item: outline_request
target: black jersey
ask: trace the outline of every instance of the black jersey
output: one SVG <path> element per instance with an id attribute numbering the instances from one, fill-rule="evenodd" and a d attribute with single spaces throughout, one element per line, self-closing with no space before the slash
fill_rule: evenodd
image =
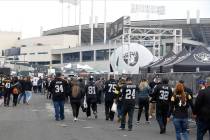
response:
<path id="1" fill-rule="evenodd" d="M 137 91 L 138 89 L 137 85 L 131 84 L 127 84 L 123 86 L 122 89 L 122 102 L 126 105 L 131 105 L 135 106 L 136 93 L 139 91 Z"/>
<path id="2" fill-rule="evenodd" d="M 68 85 L 67 81 L 66 81 L 63 79 L 59 78 L 55 78 L 50 84 L 50 85 L 49 89 L 53 96 L 53 101 L 58 101 L 65 100 L 66 94 L 68 93 L 67 88 L 68 90 Z"/>
<path id="3" fill-rule="evenodd" d="M 113 98 L 114 100 L 116 90 L 117 84 L 116 80 L 112 79 L 108 80 L 105 84 L 105 101 L 113 101 Z"/>
<path id="4" fill-rule="evenodd" d="M 4 80 L 4 82 L 3 83 L 5 92 L 11 92 L 12 84 L 10 80 Z"/>
<path id="5" fill-rule="evenodd" d="M 97 94 L 96 96 L 97 92 L 97 88 L 95 84 L 96 83 L 92 81 L 88 83 L 85 87 L 85 91 L 86 99 L 88 100 L 97 101 Z"/>
<path id="6" fill-rule="evenodd" d="M 163 84 L 159 84 L 161 85 L 157 85 L 154 89 L 153 96 L 154 99 L 153 100 L 157 102 L 157 105 L 169 105 L 172 95 L 173 95 L 172 90 L 169 85 Z"/>

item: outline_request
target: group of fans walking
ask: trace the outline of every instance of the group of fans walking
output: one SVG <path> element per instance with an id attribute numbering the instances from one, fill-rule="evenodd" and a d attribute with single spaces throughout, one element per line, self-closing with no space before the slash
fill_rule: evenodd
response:
<path id="1" fill-rule="evenodd" d="M 61 73 L 57 73 L 55 79 L 50 83 L 49 90 L 52 94 L 52 97 L 55 109 L 55 120 L 57 121 L 65 119 L 64 110 L 64 104 L 66 99 L 69 95 L 73 113 L 74 121 L 78 120 L 80 106 L 86 113 L 88 119 L 91 115 L 91 108 L 95 118 L 97 118 L 97 103 L 99 98 L 97 94 L 98 94 L 99 89 L 102 90 L 104 94 L 105 116 L 105 120 L 108 121 L 108 120 L 113 121 L 115 113 L 117 113 L 118 121 L 121 122 L 120 129 L 124 130 L 126 125 L 126 117 L 128 121 L 128 129 L 130 132 L 133 128 L 133 118 L 135 107 L 138 104 L 138 109 L 137 123 L 141 122 L 140 121 L 141 115 L 144 107 L 146 122 L 148 124 L 150 124 L 149 118 L 151 118 L 153 114 L 149 114 L 149 108 L 155 104 L 156 104 L 156 118 L 160 128 L 160 134 L 166 133 L 166 128 L 167 124 L 170 120 L 172 118 L 176 133 L 176 139 L 181 140 L 181 137 L 186 140 L 190 139 L 189 138 L 189 127 L 188 123 L 189 115 L 189 107 L 191 107 L 192 116 L 196 119 L 198 129 L 197 132 L 197 140 L 202 140 L 204 135 L 210 128 L 210 82 L 210 78 L 207 78 L 206 85 L 200 91 L 194 103 L 193 100 L 193 95 L 191 90 L 185 86 L 184 82 L 185 81 L 181 80 L 176 84 L 175 88 L 169 87 L 169 80 L 166 78 L 162 78 L 162 80 L 155 78 L 153 82 L 148 83 L 147 79 L 142 79 L 139 85 L 134 84 L 131 77 L 122 78 L 115 80 L 113 75 L 110 75 L 109 79 L 101 85 L 97 86 L 99 81 L 95 82 L 93 77 L 91 76 L 86 84 L 83 83 L 81 79 L 78 82 L 76 78 L 69 82 L 63 79 Z M 101 100 L 98 102 L 101 103 Z"/>
<path id="2" fill-rule="evenodd" d="M 117 118 L 121 124 L 118 129 L 125 130 L 126 120 L 128 120 L 128 131 L 133 130 L 133 124 L 134 110 L 138 105 L 138 110 L 136 122 L 139 125 L 143 109 L 145 113 L 146 124 L 150 124 L 149 118 L 152 118 L 155 111 L 156 115 L 155 116 L 160 128 L 160 134 L 166 133 L 166 127 L 168 122 L 173 119 L 176 135 L 176 139 L 179 140 L 183 137 L 184 140 L 189 140 L 189 126 L 188 122 L 189 116 L 189 108 L 191 108 L 191 116 L 196 119 L 197 127 L 197 140 L 202 140 L 206 132 L 210 130 L 210 78 L 206 78 L 206 84 L 202 83 L 200 86 L 201 88 L 195 100 L 193 100 L 193 94 L 191 90 L 186 87 L 183 80 L 178 81 L 174 88 L 170 87 L 168 78 L 154 78 L 155 81 L 149 82 L 145 79 L 142 79 L 139 84 L 134 83 L 131 77 L 123 77 L 118 80 L 115 80 L 114 75 L 110 75 L 108 80 L 100 79 L 95 80 L 91 75 L 86 83 L 80 78 L 73 78 L 70 80 L 64 78 L 61 73 L 56 73 L 55 77 L 42 82 L 42 87 L 48 91 L 47 97 L 52 98 L 55 110 L 55 121 L 65 120 L 64 106 L 66 101 L 70 101 L 73 113 L 74 121 L 78 121 L 80 107 L 84 111 L 89 119 L 93 113 L 94 118 L 98 119 L 97 109 L 97 105 L 104 101 L 105 109 L 105 121 L 113 121 L 115 114 L 117 114 Z M 38 88 L 39 84 L 35 87 L 30 77 L 26 77 L 19 79 L 17 77 L 9 78 L 11 77 L 6 77 L 1 84 L 1 88 L 4 98 L 4 106 L 9 106 L 11 93 L 13 96 L 13 106 L 16 106 L 21 100 L 23 97 L 23 103 L 29 104 L 32 94 L 32 90 L 36 90 L 43 91 Z"/>
<path id="3" fill-rule="evenodd" d="M 30 100 L 32 96 L 32 82 L 30 77 L 20 77 L 22 78 L 6 76 L 3 80 L 3 77 L 1 80 L 0 87 L 1 99 L 5 100 L 3 102 L 5 107 L 9 107 L 10 105 L 10 100 L 11 96 L 13 97 L 12 106 L 14 107 L 21 102 L 22 99 L 24 104 L 29 104 Z"/>

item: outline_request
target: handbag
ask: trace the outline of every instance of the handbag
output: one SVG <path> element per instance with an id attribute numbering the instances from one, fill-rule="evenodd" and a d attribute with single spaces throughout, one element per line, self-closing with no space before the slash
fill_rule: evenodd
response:
<path id="1" fill-rule="evenodd" d="M 84 96 L 83 107 L 86 108 L 87 108 L 86 96 Z"/>
<path id="2" fill-rule="evenodd" d="M 117 111 L 117 104 L 114 102 L 112 106 L 111 111 L 116 113 Z"/>

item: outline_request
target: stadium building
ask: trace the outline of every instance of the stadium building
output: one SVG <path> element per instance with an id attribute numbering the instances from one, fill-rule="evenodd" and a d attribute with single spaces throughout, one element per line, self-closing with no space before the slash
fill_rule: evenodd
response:
<path id="1" fill-rule="evenodd" d="M 53 66 L 62 67 L 70 63 L 73 64 L 84 64 L 88 65 L 96 70 L 109 71 L 110 57 L 115 49 L 122 45 L 122 44 L 137 43 L 142 45 L 149 49 L 153 55 L 159 58 L 164 56 L 172 50 L 176 53 L 180 52 L 184 47 L 188 50 L 192 50 L 196 47 L 203 46 L 210 46 L 210 18 L 192 19 L 189 20 L 185 19 L 178 19 L 156 20 L 130 21 L 130 17 L 122 17 L 115 21 L 111 23 L 107 23 L 106 29 L 107 33 L 106 35 L 107 41 L 106 39 L 104 43 L 104 23 L 98 24 L 97 28 L 93 28 L 93 45 L 90 44 L 91 40 L 91 30 L 88 24 L 82 25 L 81 34 L 81 46 L 79 46 L 79 25 L 57 28 L 46 31 L 43 32 L 43 36 L 40 37 L 35 40 L 29 40 L 19 41 L 16 46 L 21 48 L 21 53 L 18 59 L 22 62 L 27 62 L 31 64 L 51 65 Z M 48 47 L 53 45 L 53 40 L 60 36 L 65 36 L 65 43 L 55 44 L 54 42 L 54 47 Z M 52 44 L 40 42 L 47 39 Z M 34 49 L 38 46 L 42 51 L 40 54 L 39 49 Z M 43 49 L 47 49 L 43 54 Z M 42 55 L 48 55 L 46 57 Z M 35 50 L 38 52 L 33 52 Z M 62 42 L 62 39 L 59 40 Z"/>

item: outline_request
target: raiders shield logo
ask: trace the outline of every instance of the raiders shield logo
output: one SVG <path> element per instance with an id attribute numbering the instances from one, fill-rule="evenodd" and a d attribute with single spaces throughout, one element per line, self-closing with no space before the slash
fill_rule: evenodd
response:
<path id="1" fill-rule="evenodd" d="M 138 63 L 139 57 L 138 52 L 136 51 L 134 52 L 128 52 L 123 55 L 123 59 L 126 64 L 130 66 L 134 66 Z"/>

